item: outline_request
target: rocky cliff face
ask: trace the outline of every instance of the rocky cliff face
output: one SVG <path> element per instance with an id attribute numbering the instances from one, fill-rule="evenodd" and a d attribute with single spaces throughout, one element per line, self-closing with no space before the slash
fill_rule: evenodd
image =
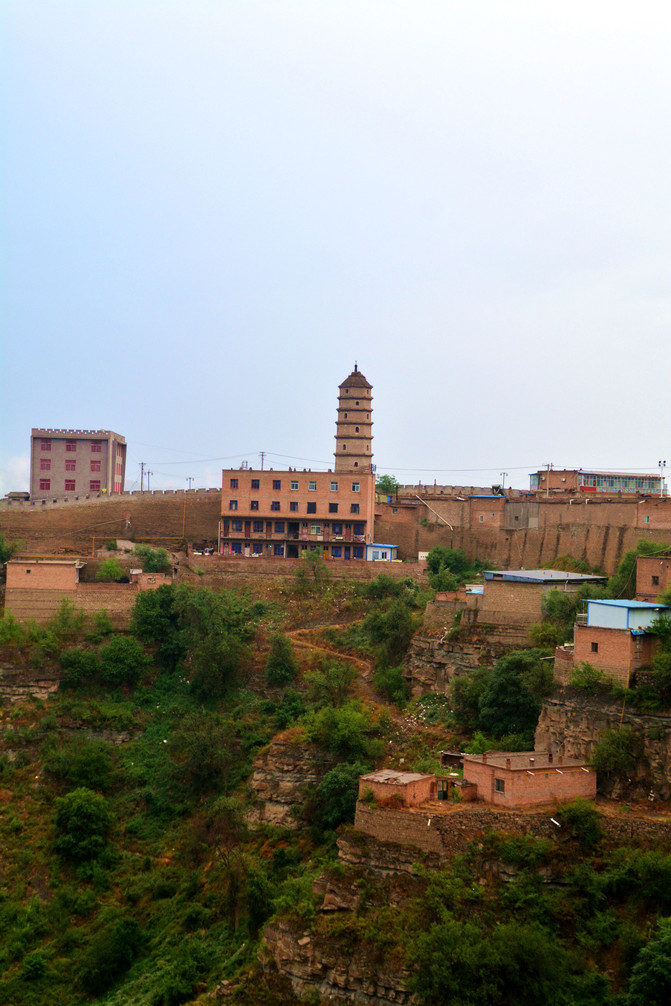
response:
<path id="1" fill-rule="evenodd" d="M 251 787 L 257 799 L 248 814 L 248 820 L 252 823 L 267 822 L 276 826 L 297 829 L 298 822 L 292 809 L 304 801 L 309 790 L 317 786 L 332 766 L 332 762 L 310 760 L 306 747 L 296 736 L 295 730 L 274 738 L 271 744 L 255 758 Z"/>
<path id="2" fill-rule="evenodd" d="M 461 628 L 458 635 L 451 639 L 448 629 L 441 632 L 431 631 L 420 631 L 412 639 L 405 663 L 405 675 L 415 697 L 428 692 L 447 693 L 453 678 L 483 665 L 490 666 L 500 657 L 511 649 L 529 645 L 525 634 L 520 635 L 520 630 L 510 626 L 492 627 L 484 625 L 475 625 Z"/>
<path id="3" fill-rule="evenodd" d="M 599 738 L 606 729 L 618 729 L 621 722 L 635 731 L 641 746 L 641 756 L 635 768 L 627 777 L 610 778 L 605 774 L 600 774 L 598 781 L 599 791 L 616 798 L 644 798 L 652 793 L 655 799 L 671 800 L 671 715 L 642 714 L 626 709 L 622 718 L 622 702 L 605 697 L 576 695 L 568 689 L 544 702 L 535 737 L 535 748 L 588 760 Z"/>

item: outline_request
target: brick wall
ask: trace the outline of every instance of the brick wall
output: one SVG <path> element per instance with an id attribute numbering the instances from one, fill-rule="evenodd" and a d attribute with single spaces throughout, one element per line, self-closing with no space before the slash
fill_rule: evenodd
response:
<path id="1" fill-rule="evenodd" d="M 653 602 L 657 599 L 659 595 L 671 586 L 671 556 L 640 556 L 637 560 L 636 585 L 636 596 L 638 600 Z"/>
<path id="2" fill-rule="evenodd" d="M 637 526 L 646 531 L 648 528 L 653 529 L 658 529 L 671 530 L 671 497 L 651 497 L 640 501 L 637 507 Z"/>
<path id="3" fill-rule="evenodd" d="M 483 601 L 481 609 L 481 619 L 486 622 L 493 612 L 511 615 L 520 623 L 531 623 L 540 621 L 541 615 L 541 602 L 544 591 L 542 584 L 533 584 L 508 581 L 499 581 L 489 580 L 484 583 Z"/>
<path id="4" fill-rule="evenodd" d="M 359 785 L 359 794 L 360 798 L 367 790 L 371 792 L 376 800 L 381 801 L 388 800 L 394 797 L 400 798 L 405 806 L 415 806 L 423 803 L 430 799 L 436 788 L 436 775 L 429 775 L 422 779 L 403 783 L 386 782 L 379 780 L 360 778 Z"/>
<path id="5" fill-rule="evenodd" d="M 76 608 L 90 614 L 106 609 L 116 628 L 127 628 L 130 622 L 130 613 L 139 588 L 134 584 L 86 584 L 77 584 L 77 589 L 73 591 L 49 590 L 10 589 L 6 591 L 5 610 L 20 620 L 33 619 L 39 623 L 44 623 L 56 614 L 64 598 L 71 600 Z"/>
<path id="6" fill-rule="evenodd" d="M 572 645 L 555 647 L 554 662 L 554 677 L 556 682 L 562 686 L 569 684 L 571 675 L 574 665 L 574 649 Z"/>
<path id="7" fill-rule="evenodd" d="M 658 641 L 654 636 L 647 634 L 634 636 L 629 630 L 576 625 L 574 629 L 574 663 L 587 662 L 622 684 L 627 684 L 629 675 L 638 668 L 649 664 Z M 593 648 L 595 644 L 598 648 L 595 652 Z"/>
<path id="8" fill-rule="evenodd" d="M 476 785 L 478 799 L 496 805 L 518 808 L 580 798 L 594 799 L 596 795 L 596 773 L 592 770 L 565 766 L 534 769 L 507 769 L 489 764 L 484 764 L 464 759 L 464 779 Z M 504 792 L 497 792 L 495 788 L 495 778 L 503 782 Z"/>
<path id="9" fill-rule="evenodd" d="M 49 562 L 43 563 L 24 563 L 18 561 L 10 561 L 7 565 L 6 587 L 10 590 L 21 589 L 56 591 L 75 591 L 78 580 L 77 571 L 74 561 L 62 565 Z"/>

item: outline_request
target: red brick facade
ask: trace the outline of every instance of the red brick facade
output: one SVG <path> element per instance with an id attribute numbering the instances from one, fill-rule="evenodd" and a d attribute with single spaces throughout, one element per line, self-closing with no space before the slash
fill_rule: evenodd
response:
<path id="1" fill-rule="evenodd" d="M 437 792 L 437 783 L 436 776 L 431 774 L 406 773 L 383 769 L 360 777 L 359 784 L 359 800 L 367 793 L 371 793 L 375 800 L 379 802 L 395 799 L 404 806 L 417 806 L 436 798 Z"/>
<path id="2" fill-rule="evenodd" d="M 654 602 L 658 599 L 659 595 L 671 587 L 671 556 L 664 555 L 656 556 L 639 556 L 637 560 L 636 581 L 636 598 L 641 601 Z"/>
<path id="3" fill-rule="evenodd" d="M 88 430 L 48 429 L 33 428 L 31 438 L 30 494 L 32 499 L 42 499 L 69 496 L 83 496 L 104 492 L 110 494 L 123 492 L 125 476 L 126 454 L 126 441 L 121 435 L 104 430 Z"/>
<path id="4" fill-rule="evenodd" d="M 582 798 L 594 799 L 596 795 L 596 772 L 582 763 L 541 752 L 521 753 L 489 752 L 482 755 L 464 755 L 463 779 L 477 786 L 478 800 L 495 805 L 518 808 Z"/>
<path id="5" fill-rule="evenodd" d="M 649 665 L 658 643 L 657 637 L 647 633 L 634 634 L 628 629 L 621 629 L 582 625 L 575 625 L 574 630 L 574 643 L 573 658 L 574 664 L 587 662 L 621 684 L 628 685 L 631 674 L 639 668 Z"/>

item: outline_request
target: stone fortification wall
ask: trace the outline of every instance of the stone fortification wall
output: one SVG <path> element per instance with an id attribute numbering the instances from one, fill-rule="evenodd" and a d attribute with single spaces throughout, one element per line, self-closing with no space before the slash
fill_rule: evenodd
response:
<path id="1" fill-rule="evenodd" d="M 644 527 L 622 527 L 611 525 L 560 525 L 516 530 L 484 528 L 469 529 L 455 526 L 453 531 L 443 525 L 398 525 L 382 518 L 376 524 L 376 537 L 398 544 L 400 558 L 416 557 L 419 551 L 428 551 L 436 545 L 463 549 L 470 559 L 478 558 L 489 563 L 492 568 L 541 568 L 550 563 L 559 555 L 570 555 L 578 559 L 583 559 L 591 566 L 612 574 L 625 551 L 635 548 L 637 542 L 642 538 L 663 543 L 669 540 L 669 530 Z"/>
<path id="2" fill-rule="evenodd" d="M 91 556 L 94 535 L 97 548 L 107 539 L 135 537 L 138 542 L 148 538 L 153 544 L 176 548 L 185 536 L 190 541 L 217 541 L 221 499 L 220 490 L 199 491 L 164 493 L 132 493 L 93 500 L 42 505 L 14 504 L 0 508 L 0 531 L 10 540 L 22 539 L 25 544 L 21 552 L 36 554 L 72 554 Z"/>

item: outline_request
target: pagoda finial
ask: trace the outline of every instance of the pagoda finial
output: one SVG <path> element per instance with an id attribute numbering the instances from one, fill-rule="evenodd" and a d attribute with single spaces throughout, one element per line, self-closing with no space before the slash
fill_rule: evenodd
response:
<path id="1" fill-rule="evenodd" d="M 358 365 L 356 360 L 355 362 L 354 370 L 356 373 L 358 369 Z"/>

